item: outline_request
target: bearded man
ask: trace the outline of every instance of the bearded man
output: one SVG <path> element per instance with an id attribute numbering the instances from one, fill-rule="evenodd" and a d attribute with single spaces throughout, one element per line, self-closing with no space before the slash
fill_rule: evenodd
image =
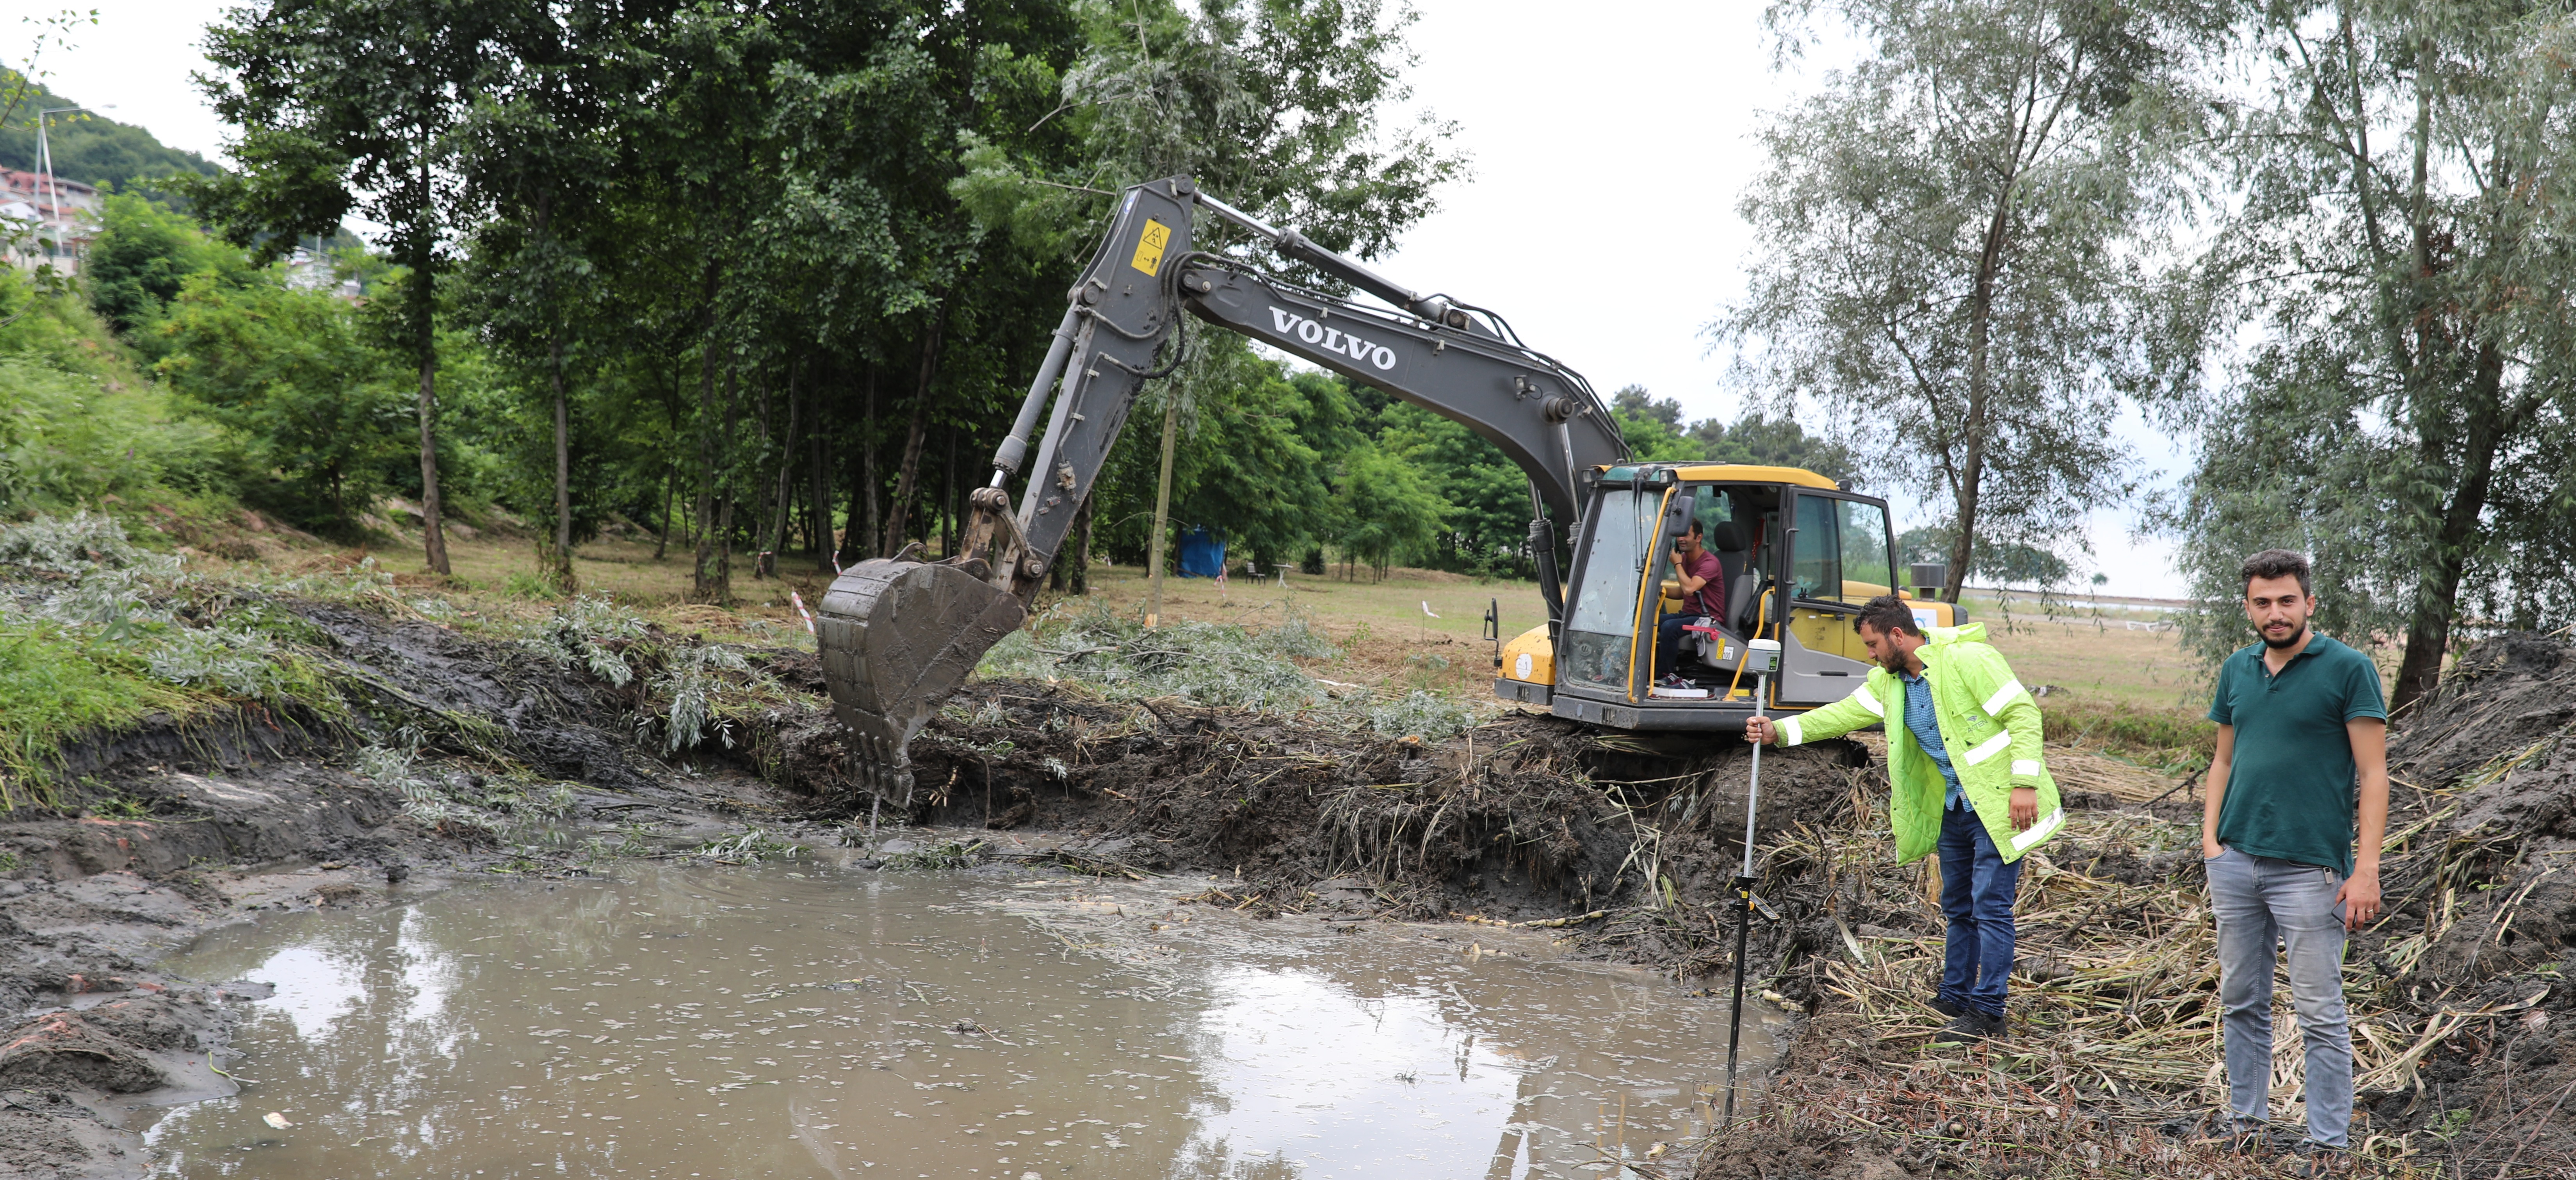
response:
<path id="1" fill-rule="evenodd" d="M 2386 716 L 2378 669 L 2368 655 L 2314 631 L 2308 622 L 2315 606 L 2309 560 L 2299 553 L 2267 549 L 2241 564 L 2246 618 L 2260 637 L 2222 663 L 2208 716 L 2217 726 L 2202 829 L 2205 873 L 2216 923 L 2225 1070 L 2230 1085 L 2225 1133 L 2241 1152 L 2259 1148 L 2269 1111 L 2273 1048 L 2272 1006 L 2277 966 L 2284 957 L 2305 1056 L 2306 1137 L 2299 1144 L 2303 1175 L 2328 1176 L 2346 1172 L 2355 1083 L 2341 966 L 2347 934 L 2378 917 L 2382 899 L 2378 873 L 2387 816 Z"/>
<path id="2" fill-rule="evenodd" d="M 1944 972 L 1929 1007 L 1952 1019 L 1934 1040 L 1956 1044 L 2004 1036 L 2007 982 L 2015 956 L 2014 904 L 2021 858 L 2062 830 L 2065 814 L 2043 760 L 2041 711 L 1977 624 L 1923 631 L 1906 601 L 1884 594 L 1865 603 L 1852 624 L 1878 665 L 1851 696 L 1801 715 L 1748 721 L 1748 741 L 1795 746 L 1887 721 L 1890 812 L 1900 864 L 1939 852 L 1947 945 Z"/>

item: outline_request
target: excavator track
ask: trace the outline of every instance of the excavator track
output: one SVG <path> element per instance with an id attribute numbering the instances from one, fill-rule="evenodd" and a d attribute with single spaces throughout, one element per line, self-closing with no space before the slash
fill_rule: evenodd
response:
<path id="1" fill-rule="evenodd" d="M 855 785 L 896 807 L 910 804 L 914 777 L 908 744 L 950 692 L 976 667 L 983 654 L 1022 623 L 1026 611 L 1018 599 L 954 566 L 869 559 L 840 574 L 819 601 L 816 622 L 823 671 L 839 718 L 849 730 Z"/>

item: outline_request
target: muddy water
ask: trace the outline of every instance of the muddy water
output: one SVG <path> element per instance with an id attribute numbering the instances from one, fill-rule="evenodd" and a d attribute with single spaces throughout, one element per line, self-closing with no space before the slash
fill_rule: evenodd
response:
<path id="1" fill-rule="evenodd" d="M 1692 1132 L 1703 1088 L 1723 1078 L 1727 1008 L 1639 972 L 1549 960 L 1553 945 L 1533 932 L 1242 917 L 1174 898 L 1201 885 L 878 873 L 808 863 L 745 870 L 634 866 L 607 880 L 458 890 L 376 913 L 312 915 L 215 932 L 168 966 L 199 978 L 258 980 L 277 986 L 238 1034 L 240 1095 L 170 1110 L 147 1132 L 162 1175 L 194 1177 L 1005 1177 L 1586 1177 L 1606 1170 L 1595 1136 L 1635 1157 Z M 1780 1024 L 1748 1015 L 1746 1061 L 1759 1071 Z"/>

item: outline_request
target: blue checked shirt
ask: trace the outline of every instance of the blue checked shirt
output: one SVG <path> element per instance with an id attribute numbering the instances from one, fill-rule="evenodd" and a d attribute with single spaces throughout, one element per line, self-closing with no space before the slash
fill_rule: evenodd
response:
<path id="1" fill-rule="evenodd" d="M 1939 770 L 1947 785 L 1946 808 L 1974 813 L 1973 807 L 1964 794 L 1938 728 L 1936 713 L 1927 678 L 1917 674 L 1899 673 L 1905 688 L 1904 724 Z"/>

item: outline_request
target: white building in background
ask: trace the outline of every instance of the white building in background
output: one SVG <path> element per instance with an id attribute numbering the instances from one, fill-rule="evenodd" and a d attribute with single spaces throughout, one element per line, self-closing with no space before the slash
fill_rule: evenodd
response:
<path id="1" fill-rule="evenodd" d="M 103 222 L 103 196 L 96 187 L 35 172 L 0 169 L 0 218 L 10 222 L 9 264 L 28 271 L 49 261 L 59 274 L 76 274 L 85 249 Z"/>
<path id="2" fill-rule="evenodd" d="M 298 246 L 284 261 L 284 284 L 292 289 L 327 292 L 345 301 L 355 302 L 362 296 L 362 285 L 356 278 L 341 278 L 336 262 L 328 255 Z"/>

